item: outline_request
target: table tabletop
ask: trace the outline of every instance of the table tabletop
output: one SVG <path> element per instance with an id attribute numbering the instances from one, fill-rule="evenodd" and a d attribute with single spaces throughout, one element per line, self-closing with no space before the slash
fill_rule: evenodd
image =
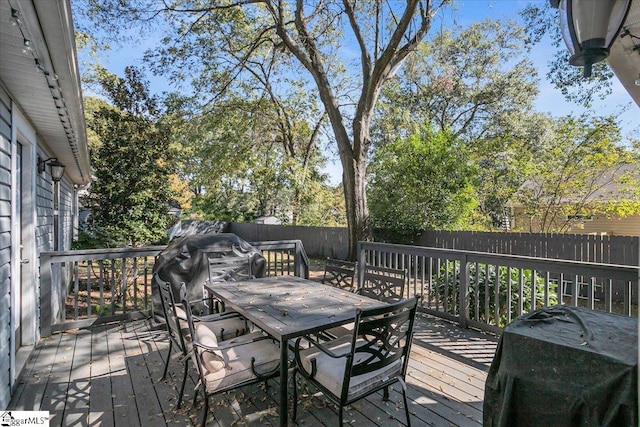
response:
<path id="1" fill-rule="evenodd" d="M 293 276 L 273 276 L 271 277 L 234 282 L 217 283 L 206 287 L 210 292 L 234 310 L 244 315 L 260 328 L 281 341 L 289 339 L 347 323 L 355 318 L 356 308 L 364 309 L 379 306 L 384 303 L 363 296 L 317 282 Z"/>

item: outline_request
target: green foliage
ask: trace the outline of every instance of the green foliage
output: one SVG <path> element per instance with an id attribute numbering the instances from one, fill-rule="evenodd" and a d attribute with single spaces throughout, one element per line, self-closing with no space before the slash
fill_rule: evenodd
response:
<path id="1" fill-rule="evenodd" d="M 554 122 L 553 138 L 533 150 L 526 174 L 529 178 L 514 197 L 514 205 L 522 207 L 525 221 L 521 225 L 526 231 L 543 232 L 565 232 L 574 225 L 573 216 L 610 215 L 624 216 L 638 213 L 640 194 L 637 169 L 638 158 L 622 144 L 619 128 L 614 117 L 595 117 L 586 115 L 578 117 L 568 116 Z"/>
<path id="2" fill-rule="evenodd" d="M 170 129 L 165 128 L 157 117 L 156 100 L 149 96 L 145 83 L 136 69 L 126 68 L 124 80 L 103 71 L 101 82 L 109 98 L 116 106 L 90 100 L 87 104 L 87 122 L 93 141 L 91 153 L 95 179 L 92 184 L 89 195 L 85 200 L 85 206 L 90 207 L 92 220 L 87 231 L 92 236 L 96 246 L 102 247 L 130 245 L 141 246 L 166 240 L 166 229 L 174 219 L 168 215 L 168 204 L 172 197 L 168 176 L 172 172 L 169 145 Z"/>
<path id="3" fill-rule="evenodd" d="M 344 205 L 345 203 L 344 194 L 341 185 L 335 188 L 316 182 L 312 182 L 310 190 L 303 201 L 304 209 L 302 210 L 298 224 L 308 226 L 327 226 L 342 227 L 346 226 L 345 209 Z"/>
<path id="4" fill-rule="evenodd" d="M 524 313 L 532 310 L 532 291 L 535 292 L 536 308 L 548 305 L 558 305 L 557 285 L 549 282 L 548 297 L 548 304 L 545 300 L 545 278 L 536 274 L 534 279 L 534 271 L 527 269 L 509 268 L 502 266 L 474 263 L 469 266 L 469 283 L 468 314 L 469 318 L 495 325 L 496 312 L 500 322 L 495 326 L 506 327 L 510 312 L 512 320 L 518 314 L 520 305 Z M 459 310 L 457 305 L 460 300 L 460 268 L 458 263 L 446 262 L 442 265 L 430 293 L 439 297 L 439 303 L 455 313 Z M 498 297 L 496 306 L 496 291 Z"/>
<path id="5" fill-rule="evenodd" d="M 368 192 L 372 224 L 375 228 L 384 228 L 409 236 L 425 229 L 456 229 L 465 223 L 475 206 L 470 183 L 473 170 L 468 164 L 467 149 L 446 132 L 433 132 L 427 129 L 421 133 L 384 145 L 376 147 L 373 154 L 374 158 L 369 169 L 370 174 Z"/>
<path id="6" fill-rule="evenodd" d="M 500 227 L 505 210 L 512 195 L 524 181 L 523 168 L 530 157 L 530 146 L 536 145 L 541 136 L 541 118 L 531 114 L 533 100 L 537 94 L 537 74 L 530 60 L 525 57 L 527 51 L 525 30 L 514 23 L 486 20 L 465 28 L 446 30 L 421 45 L 418 51 L 408 59 L 402 72 L 383 92 L 373 132 L 375 145 L 384 144 L 414 133 L 427 123 L 435 130 L 451 133 L 460 145 L 464 142 L 468 162 L 475 167 L 476 175 L 472 181 L 477 207 L 473 215 L 466 215 L 467 223 L 458 225 L 467 229 L 496 229 Z"/>
<path id="7" fill-rule="evenodd" d="M 528 34 L 529 44 L 537 44 L 544 38 L 548 37 L 556 50 L 549 64 L 549 70 L 546 77 L 564 96 L 567 101 L 579 103 L 586 107 L 590 107 L 596 98 L 602 99 L 611 94 L 613 73 L 605 61 L 594 64 L 591 78 L 583 78 L 583 68 L 570 65 L 569 60 L 570 54 L 562 38 L 558 15 L 559 11 L 549 6 L 548 2 L 529 3 L 521 12 Z"/>

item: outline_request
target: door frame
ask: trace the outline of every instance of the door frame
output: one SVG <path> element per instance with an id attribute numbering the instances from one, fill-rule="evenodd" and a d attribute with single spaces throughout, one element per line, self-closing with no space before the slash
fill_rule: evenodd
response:
<path id="1" fill-rule="evenodd" d="M 10 282 L 12 307 L 21 304 L 22 310 L 11 310 L 11 342 L 15 343 L 15 322 L 20 321 L 22 346 L 16 352 L 11 344 L 11 385 L 13 389 L 27 359 L 39 338 L 38 320 L 39 316 L 39 289 L 37 275 L 39 260 L 36 243 L 36 222 L 37 134 L 14 102 L 12 111 L 11 158 L 11 260 L 10 266 L 11 284 Z M 17 164 L 17 151 L 18 143 L 22 144 L 22 164 L 20 170 Z M 22 193 L 18 195 L 16 171 L 21 170 Z M 30 263 L 22 264 L 21 259 L 28 259 Z M 21 277 L 21 283 L 17 283 L 17 277 Z M 14 228 L 21 225 L 21 231 Z M 17 208 L 19 203 L 21 207 L 19 212 Z"/>

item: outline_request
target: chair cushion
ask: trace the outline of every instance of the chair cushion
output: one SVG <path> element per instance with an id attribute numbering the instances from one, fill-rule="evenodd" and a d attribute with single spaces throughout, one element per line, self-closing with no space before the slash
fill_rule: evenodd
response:
<path id="1" fill-rule="evenodd" d="M 312 346 L 308 349 L 300 350 L 300 356 L 304 371 L 311 372 L 311 359 L 315 357 L 317 370 L 314 380 L 321 384 L 337 397 L 341 396 L 346 364 L 346 358 L 333 358 Z M 351 378 L 347 398 L 350 399 L 363 394 L 375 388 L 390 378 L 400 375 L 402 367 L 401 359 L 386 366 L 371 372 Z M 348 354 L 351 350 L 352 335 L 348 335 L 322 344 L 336 354 Z M 369 353 L 356 353 L 354 357 L 354 364 L 358 363 L 364 359 L 370 357 Z"/>
<path id="2" fill-rule="evenodd" d="M 202 364 L 205 377 L 206 390 L 210 392 L 231 387 L 256 378 L 251 366 L 251 358 L 255 357 L 255 369 L 259 374 L 269 372 L 277 368 L 280 362 L 280 348 L 272 339 L 263 339 L 256 341 L 250 341 L 264 335 L 260 332 L 254 332 L 230 340 L 218 342 L 220 346 L 233 345 L 230 348 L 203 353 Z M 203 327 L 197 329 L 198 338 L 202 344 L 212 343 L 216 337 Z"/>
<path id="3" fill-rule="evenodd" d="M 213 331 L 219 341 L 227 340 L 247 333 L 248 331 L 247 325 L 245 321 L 242 317 L 237 317 L 219 318 L 219 315 L 203 316 L 196 324 L 205 323 L 209 329 Z M 179 319 L 181 329 L 184 335 L 189 339 L 189 328 L 186 319 L 186 314 L 182 308 L 176 305 L 176 312 Z"/>
<path id="4" fill-rule="evenodd" d="M 232 345 L 253 340 L 264 335 L 258 331 L 253 333 L 242 335 L 226 341 L 219 341 L 217 336 L 214 331 L 212 331 L 204 321 L 195 325 L 198 342 L 206 346 L 215 348 L 221 345 Z M 220 350 L 203 352 L 202 359 L 206 372 L 216 372 L 225 367 L 225 364 L 222 351 Z"/>

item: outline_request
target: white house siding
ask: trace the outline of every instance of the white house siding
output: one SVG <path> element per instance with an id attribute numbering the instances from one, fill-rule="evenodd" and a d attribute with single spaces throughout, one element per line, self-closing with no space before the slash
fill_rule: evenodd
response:
<path id="1" fill-rule="evenodd" d="M 12 350 L 11 329 L 11 282 L 10 278 L 11 242 L 10 236 L 11 226 L 10 213 L 11 201 L 10 166 L 7 170 L 7 160 L 10 160 L 11 146 L 11 102 L 5 91 L 0 86 L 0 158 L 2 159 L 0 167 L 0 382 L 0 408 L 6 408 L 10 400 L 11 386 L 11 354 Z"/>
<path id="2" fill-rule="evenodd" d="M 14 308 L 12 307 L 15 290 L 20 288 L 20 283 L 13 283 L 11 273 L 12 245 L 12 159 L 11 154 L 13 150 L 12 141 L 20 129 L 30 135 L 29 139 L 37 147 L 37 153 L 43 160 L 51 157 L 44 147 L 43 141 L 37 139 L 34 129 L 26 129 L 29 125 L 7 93 L 0 87 L 0 411 L 9 405 L 12 388 L 20 373 L 14 351 L 15 343 L 12 335 Z M 36 183 L 31 187 L 27 184 L 23 191 L 32 191 L 28 188 L 35 188 L 35 227 L 31 228 L 33 235 L 27 239 L 35 243 L 35 253 L 54 250 L 54 184 L 51 179 L 50 168 L 46 168 L 44 173 L 34 173 Z M 64 179 L 59 184 L 60 191 L 59 210 L 60 250 L 70 249 L 73 233 L 73 217 L 75 198 L 73 185 Z M 36 288 L 32 297 L 36 298 L 36 307 L 40 289 Z M 24 330 L 39 326 L 24 323 Z M 56 308 L 56 316 L 64 308 L 59 304 Z M 22 345 L 33 345 L 28 338 Z M 35 256 L 35 262 L 39 261 L 39 256 Z M 29 158 L 23 154 L 23 161 Z M 55 274 L 61 274 L 60 269 Z M 54 283 L 63 283 L 55 280 Z"/>
<path id="3" fill-rule="evenodd" d="M 568 232 L 578 234 L 601 234 L 621 236 L 640 236 L 640 215 L 632 215 L 622 218 L 600 218 L 596 217 L 591 220 L 583 222 L 582 226 L 578 227 L 574 227 Z"/>
<path id="4" fill-rule="evenodd" d="M 75 195 L 74 188 L 65 181 L 61 181 L 60 186 L 59 213 L 60 217 L 60 234 L 61 238 L 60 245 L 61 245 L 60 250 L 67 250 L 71 249 L 71 244 L 74 234 L 74 221 Z"/>
<path id="5" fill-rule="evenodd" d="M 37 176 L 36 183 L 36 213 L 37 217 L 36 236 L 36 242 L 37 252 L 50 251 L 54 249 L 53 234 L 54 230 L 53 223 L 53 186 L 50 179 L 48 168 L 46 172 Z M 39 153 L 41 157 L 46 159 L 48 156 L 43 153 Z"/>

